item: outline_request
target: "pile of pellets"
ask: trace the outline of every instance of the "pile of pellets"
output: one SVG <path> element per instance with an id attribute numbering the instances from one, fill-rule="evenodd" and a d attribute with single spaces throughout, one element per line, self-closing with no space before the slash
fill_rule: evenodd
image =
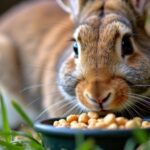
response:
<path id="1" fill-rule="evenodd" d="M 149 128 L 150 126 L 150 122 L 142 120 L 142 118 L 138 117 L 136 117 L 132 119 L 128 119 L 124 117 L 116 117 L 115 114 L 110 113 L 108 114 L 104 117 L 100 117 L 98 113 L 94 112 L 90 112 L 86 113 L 83 113 L 79 115 L 73 114 L 72 114 L 66 117 L 66 119 L 61 119 L 57 121 L 54 121 L 53 126 L 55 127 L 59 127 L 77 129 L 124 129 L 141 128 Z"/>

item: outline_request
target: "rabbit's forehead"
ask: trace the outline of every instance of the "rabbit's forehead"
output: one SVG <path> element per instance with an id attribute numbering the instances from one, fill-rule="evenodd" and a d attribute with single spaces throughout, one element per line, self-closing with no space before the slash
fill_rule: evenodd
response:
<path id="1" fill-rule="evenodd" d="M 124 18 L 124 20 L 122 19 L 120 20 L 119 16 L 115 14 L 109 14 L 101 20 L 96 16 L 93 16 L 88 19 L 75 30 L 74 36 L 81 48 L 81 51 L 84 51 L 84 53 L 96 52 L 101 53 L 101 52 L 105 52 L 108 50 L 113 50 L 117 39 L 122 37 L 125 33 L 130 33 L 132 32 L 129 24 Z"/>
<path id="2" fill-rule="evenodd" d="M 116 44 L 119 38 L 121 39 L 124 34 L 130 32 L 132 32 L 128 22 L 125 20 L 120 19 L 116 14 L 109 14 L 102 19 L 101 21 L 98 17 L 94 16 L 96 17 L 93 16 L 86 21 L 77 28 L 74 34 L 75 39 L 76 39 L 79 46 L 79 61 L 81 66 L 86 70 L 86 68 L 102 68 L 104 65 L 108 67 L 109 68 L 107 69 L 112 68 L 114 60 L 113 59 L 113 54 L 115 54 L 115 52 Z"/>

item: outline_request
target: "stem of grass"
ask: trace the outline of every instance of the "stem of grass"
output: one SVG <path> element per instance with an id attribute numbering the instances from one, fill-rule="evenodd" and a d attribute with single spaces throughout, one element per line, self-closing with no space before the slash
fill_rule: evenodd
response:
<path id="1" fill-rule="evenodd" d="M 1 115 L 2 121 L 1 119 L 2 123 L 2 127 L 3 129 L 2 128 L 3 132 L 8 133 L 12 132 L 11 131 L 8 120 L 6 109 L 4 102 L 4 101 L 1 95 L 0 96 L 0 103 L 1 113 L 2 117 Z M 5 138 L 6 142 L 10 143 L 11 141 L 11 136 L 9 135 L 5 135 Z"/>

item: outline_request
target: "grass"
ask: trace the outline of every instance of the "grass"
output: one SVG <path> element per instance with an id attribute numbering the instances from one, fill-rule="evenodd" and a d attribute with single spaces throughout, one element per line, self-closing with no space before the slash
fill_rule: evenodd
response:
<path id="1" fill-rule="evenodd" d="M 18 131 L 14 131 L 10 128 L 7 116 L 7 111 L 2 97 L 0 94 L 0 111 L 1 109 L 0 116 L 1 114 L 0 118 L 2 122 L 3 123 L 2 128 L 0 131 L 0 150 L 48 150 L 43 146 L 43 142 L 40 134 L 35 132 L 33 128 L 33 123 L 20 106 L 14 100 L 12 101 L 12 105 L 14 108 L 18 113 L 28 127 L 28 133 L 27 131 L 23 132 Z M 150 137 L 148 133 L 143 131 L 135 130 L 133 133 L 133 138 L 129 139 L 126 144 L 124 148 L 124 150 L 134 150 L 136 145 L 142 145 L 142 150 L 150 150 L 150 143 L 149 141 Z M 101 148 L 96 145 L 92 139 L 88 139 L 85 141 L 83 136 L 81 135 L 79 135 L 76 139 L 76 146 L 75 150 L 102 150 Z"/>
<path id="2" fill-rule="evenodd" d="M 7 114 L 3 99 L 1 95 L 0 94 L 0 98 L 1 110 L 2 118 L 1 116 L 2 120 L 2 125 L 3 129 L 2 127 L 3 131 L 3 132 L 7 133 L 10 133 L 11 132 L 8 121 Z M 9 135 L 5 135 L 5 141 L 9 143 L 11 140 L 11 136 L 8 134 Z"/>
<path id="3" fill-rule="evenodd" d="M 45 150 L 45 147 L 44 149 L 42 141 L 40 135 L 41 134 L 35 133 L 37 135 L 33 135 L 35 136 L 34 138 L 32 133 L 27 133 L 14 131 L 10 129 L 8 120 L 7 115 L 6 107 L 5 106 L 2 96 L 0 96 L 1 117 L 0 117 L 3 124 L 2 126 L 2 130 L 0 132 L 0 150 Z M 29 128 L 33 130 L 33 123 L 20 106 L 14 101 L 12 101 L 12 104 L 18 113 L 22 118 L 26 124 L 27 124 Z"/>
<path id="4" fill-rule="evenodd" d="M 33 131 L 31 132 L 25 133 L 27 132 L 20 132 L 11 130 L 9 126 L 9 122 L 8 121 L 6 108 L 2 97 L 0 94 L 0 106 L 1 114 L 0 112 L 1 117 L 0 118 L 3 120 L 0 120 L 1 121 L 3 122 L 3 126 L 1 131 L 0 132 L 0 150 L 45 150 L 47 149 L 43 146 L 43 142 L 40 134 L 35 132 L 33 128 L 33 123 L 29 117 L 26 114 L 19 104 L 17 104 L 13 99 L 12 104 L 12 105 L 17 112 L 23 120 L 28 127 L 28 131 Z M 97 147 L 92 139 L 87 139 L 89 140 L 84 141 L 84 138 L 81 136 L 80 135 L 77 139 L 77 144 L 76 150 L 102 150 L 98 147 Z"/>
<path id="5" fill-rule="evenodd" d="M 12 104 L 12 105 L 21 117 L 22 119 L 23 117 L 23 119 L 27 124 L 29 127 L 33 128 L 33 122 L 31 120 L 26 114 L 20 106 L 21 105 L 18 105 L 13 99 Z"/>

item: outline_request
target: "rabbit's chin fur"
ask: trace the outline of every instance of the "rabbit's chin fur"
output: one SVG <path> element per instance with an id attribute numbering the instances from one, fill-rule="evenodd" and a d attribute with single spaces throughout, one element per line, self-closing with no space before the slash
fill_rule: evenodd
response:
<path id="1" fill-rule="evenodd" d="M 8 94 L 20 101 L 27 105 L 28 109 L 33 109 L 33 106 L 38 111 L 37 116 L 41 116 L 45 119 L 45 111 L 52 117 L 59 117 L 73 113 L 80 113 L 88 110 L 103 112 L 121 112 L 125 109 L 129 111 L 129 114 L 142 115 L 146 115 L 138 109 L 144 110 L 149 109 L 149 96 L 148 88 L 150 83 L 150 39 L 145 28 L 146 19 L 148 11 L 147 11 L 149 0 L 106 0 L 73 0 L 68 0 L 63 4 L 64 0 L 58 0 L 63 9 L 70 13 L 70 16 L 66 13 L 57 5 L 56 1 L 40 0 L 42 1 L 32 1 L 21 5 L 20 7 L 14 8 L 0 18 L 0 88 Z M 150 111 L 148 111 L 147 115 L 150 115 Z M 28 104 L 32 104 L 29 108 Z"/>

